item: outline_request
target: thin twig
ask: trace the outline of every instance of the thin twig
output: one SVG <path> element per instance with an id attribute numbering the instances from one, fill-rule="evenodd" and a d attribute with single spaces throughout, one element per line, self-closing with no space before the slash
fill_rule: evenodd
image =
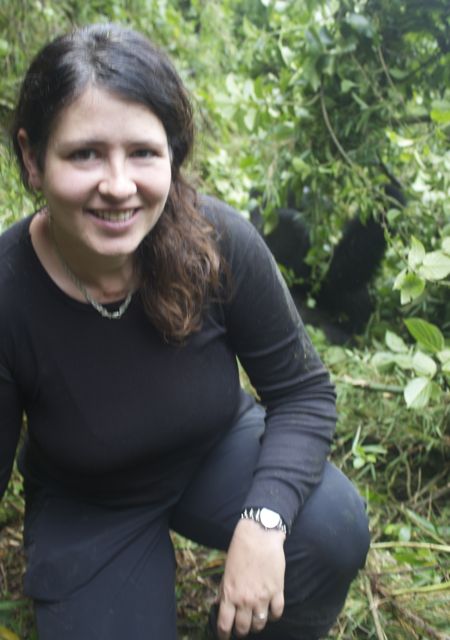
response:
<path id="1" fill-rule="evenodd" d="M 387 66 L 382 50 L 380 46 L 377 46 L 377 51 L 380 61 L 382 67 L 385 75 L 388 81 L 388 82 L 393 89 L 396 90 L 396 87 L 393 81 Z"/>
<path id="2" fill-rule="evenodd" d="M 371 549 L 377 549 L 402 548 L 409 548 L 426 549 L 444 553 L 450 553 L 450 545 L 438 544 L 434 543 L 393 541 L 391 542 L 380 542 L 371 544 Z"/>
<path id="3" fill-rule="evenodd" d="M 378 383 L 372 383 L 366 380 L 362 379 L 355 379 L 345 375 L 340 377 L 333 377 L 336 381 L 351 385 L 351 386 L 358 387 L 372 391 L 386 392 L 393 393 L 403 393 L 403 387 L 394 385 L 386 385 Z"/>
<path id="4" fill-rule="evenodd" d="M 370 609 L 374 623 L 378 640 L 387 640 L 386 634 L 384 632 L 382 628 L 378 613 L 378 597 L 374 597 L 370 583 L 370 581 L 366 576 L 365 581 L 365 588 L 367 596 L 369 601 Z"/>
<path id="5" fill-rule="evenodd" d="M 445 486 L 440 488 L 433 492 L 430 491 L 429 496 L 413 503 L 416 508 L 421 506 L 426 503 L 430 500 L 433 502 L 438 499 L 450 493 L 450 481 Z"/>
<path id="6" fill-rule="evenodd" d="M 430 625 L 424 620 L 401 605 L 386 592 L 387 591 L 378 585 L 378 590 L 382 596 L 386 599 L 387 604 L 397 613 L 399 617 L 402 617 L 411 622 L 417 627 L 424 631 L 434 640 L 450 640 L 450 636 L 447 634 L 443 634 Z"/>
<path id="7" fill-rule="evenodd" d="M 325 124 L 332 139 L 339 152 L 348 164 L 354 169 L 357 169 L 355 164 L 348 155 L 340 143 L 337 137 L 331 124 L 325 102 L 323 88 L 323 84 L 321 84 L 320 89 L 320 99 L 322 112 Z"/>
<path id="8" fill-rule="evenodd" d="M 396 596 L 413 594 L 418 593 L 432 593 L 442 591 L 446 591 L 450 590 L 450 582 L 445 582 L 437 584 L 413 587 L 389 591 L 390 596 Z"/>

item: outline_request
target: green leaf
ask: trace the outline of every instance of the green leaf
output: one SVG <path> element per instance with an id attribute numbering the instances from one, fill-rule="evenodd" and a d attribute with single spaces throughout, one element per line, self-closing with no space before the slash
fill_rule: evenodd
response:
<path id="1" fill-rule="evenodd" d="M 346 21 L 349 26 L 357 32 L 369 38 L 372 38 L 374 34 L 374 30 L 368 18 L 363 15 L 354 13 L 347 16 Z"/>
<path id="2" fill-rule="evenodd" d="M 414 270 L 421 265 L 423 261 L 426 254 L 425 248 L 423 244 L 412 235 L 411 242 L 411 248 L 408 255 L 408 262 L 410 269 Z"/>
<path id="3" fill-rule="evenodd" d="M 443 239 L 442 246 L 442 250 L 445 254 L 450 255 L 450 237 L 446 237 Z"/>
<path id="4" fill-rule="evenodd" d="M 432 382 L 427 378 L 421 376 L 410 381 L 404 389 L 404 396 L 406 404 L 409 408 L 418 409 L 426 407 L 428 405 L 432 389 Z"/>
<path id="5" fill-rule="evenodd" d="M 2 38 L 0 38 L 0 57 L 2 57 L 6 56 L 9 52 L 10 49 L 8 41 Z"/>
<path id="6" fill-rule="evenodd" d="M 355 469 L 359 469 L 363 467 L 364 466 L 366 462 L 363 458 L 359 457 L 355 457 L 353 460 L 353 466 Z"/>
<path id="7" fill-rule="evenodd" d="M 448 363 L 450 363 L 450 348 L 449 348 L 441 350 L 437 353 L 437 357 L 442 364 L 444 365 Z"/>
<path id="8" fill-rule="evenodd" d="M 433 324 L 419 318 L 411 318 L 404 320 L 404 322 L 409 332 L 416 341 L 426 350 L 432 353 L 436 353 L 444 348 L 445 344 L 444 338 L 440 330 Z"/>
<path id="9" fill-rule="evenodd" d="M 399 541 L 408 542 L 410 541 L 411 537 L 411 526 L 409 525 L 404 525 L 399 529 L 398 536 Z"/>
<path id="10" fill-rule="evenodd" d="M 410 273 L 404 270 L 398 274 L 393 286 L 394 290 L 400 289 L 401 299 L 401 304 L 406 304 L 418 298 L 423 292 L 425 288 L 425 280 L 416 274 Z"/>
<path id="11" fill-rule="evenodd" d="M 394 363 L 399 367 L 404 370 L 409 370 L 413 368 L 412 357 L 410 354 L 395 354 L 394 357 Z"/>
<path id="12" fill-rule="evenodd" d="M 257 113 L 256 109 L 252 108 L 248 108 L 246 111 L 244 118 L 244 123 L 246 127 L 249 131 L 253 131 L 255 123 Z"/>
<path id="13" fill-rule="evenodd" d="M 390 141 L 394 144 L 400 148 L 407 148 L 413 146 L 415 143 L 414 139 L 406 138 L 399 135 L 393 131 L 387 131 L 386 134 Z"/>
<path id="14" fill-rule="evenodd" d="M 419 273 L 425 278 L 432 281 L 444 279 L 450 274 L 450 257 L 441 251 L 435 251 L 426 254 L 421 267 L 420 268 Z"/>
<path id="15" fill-rule="evenodd" d="M 371 364 L 378 369 L 385 369 L 389 367 L 395 363 L 395 355 L 390 352 L 377 352 L 371 359 Z"/>
<path id="16" fill-rule="evenodd" d="M 357 86 L 353 81 L 344 79 L 341 83 L 341 89 L 342 93 L 347 93 L 353 88 Z"/>
<path id="17" fill-rule="evenodd" d="M 386 344 L 391 351 L 398 353 L 408 353 L 408 348 L 406 344 L 401 337 L 392 332 L 388 330 L 385 335 L 385 340 Z"/>
<path id="18" fill-rule="evenodd" d="M 420 376 L 425 376 L 431 379 L 436 374 L 437 368 L 436 362 L 430 357 L 418 350 L 413 357 L 413 367 L 416 373 Z"/>
<path id="19" fill-rule="evenodd" d="M 432 102 L 432 108 L 430 113 L 431 119 L 435 122 L 439 124 L 446 124 L 450 123 L 450 102 L 443 100 L 437 100 Z"/>

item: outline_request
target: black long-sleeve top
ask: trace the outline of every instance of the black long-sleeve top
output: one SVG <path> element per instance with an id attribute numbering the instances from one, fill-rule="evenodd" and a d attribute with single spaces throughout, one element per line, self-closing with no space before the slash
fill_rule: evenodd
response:
<path id="1" fill-rule="evenodd" d="M 4 493 L 11 471 L 24 413 L 27 418 L 27 437 L 21 464 L 24 475 L 42 484 L 92 500 L 119 505 L 170 500 L 191 475 L 195 466 L 252 401 L 240 388 L 236 356 L 241 362 L 266 409 L 266 429 L 253 483 L 243 506 L 264 506 L 277 510 L 290 525 L 313 487 L 319 482 L 335 425 L 335 394 L 327 373 L 311 344 L 272 257 L 253 227 L 232 209 L 211 198 L 203 198 L 203 212 L 215 226 L 229 274 L 230 294 L 222 301 L 209 303 L 201 330 L 191 335 L 182 346 L 167 343 L 146 317 L 138 293 L 121 320 L 104 319 L 89 305 L 70 298 L 52 281 L 35 254 L 29 233 L 31 216 L 15 224 L 0 237 L 0 498 Z"/>

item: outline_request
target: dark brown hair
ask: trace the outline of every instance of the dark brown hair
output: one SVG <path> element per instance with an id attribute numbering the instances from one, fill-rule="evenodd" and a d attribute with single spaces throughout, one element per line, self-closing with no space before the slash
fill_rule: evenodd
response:
<path id="1" fill-rule="evenodd" d="M 25 129 L 40 169 L 44 169 L 46 148 L 56 116 L 91 85 L 109 91 L 125 100 L 145 105 L 160 119 L 167 135 L 171 157 L 172 182 L 164 212 L 157 224 L 141 243 L 136 255 L 137 265 L 142 281 L 141 294 L 147 315 L 166 338 L 180 341 L 201 327 L 203 311 L 210 295 L 218 294 L 220 258 L 212 226 L 198 210 L 195 191 L 182 176 L 181 167 L 192 150 L 194 138 L 193 114 L 188 94 L 178 74 L 165 54 L 139 33 L 115 24 L 92 24 L 50 41 L 34 58 L 23 81 L 11 131 L 12 141 L 24 184 L 28 187 L 28 174 L 23 162 L 17 136 L 19 129 Z"/>

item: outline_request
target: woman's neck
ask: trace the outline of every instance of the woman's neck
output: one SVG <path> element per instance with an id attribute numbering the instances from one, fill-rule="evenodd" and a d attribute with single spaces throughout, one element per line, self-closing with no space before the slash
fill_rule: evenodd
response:
<path id="1" fill-rule="evenodd" d="M 126 298 L 129 293 L 137 288 L 138 283 L 132 256 L 100 256 L 81 247 L 67 238 L 57 229 L 46 214 L 42 212 L 33 219 L 30 230 L 33 247 L 41 263 L 50 276 L 61 289 L 70 296 L 83 301 L 86 297 L 80 288 L 79 284 L 96 300 L 101 303 L 113 302 Z"/>

